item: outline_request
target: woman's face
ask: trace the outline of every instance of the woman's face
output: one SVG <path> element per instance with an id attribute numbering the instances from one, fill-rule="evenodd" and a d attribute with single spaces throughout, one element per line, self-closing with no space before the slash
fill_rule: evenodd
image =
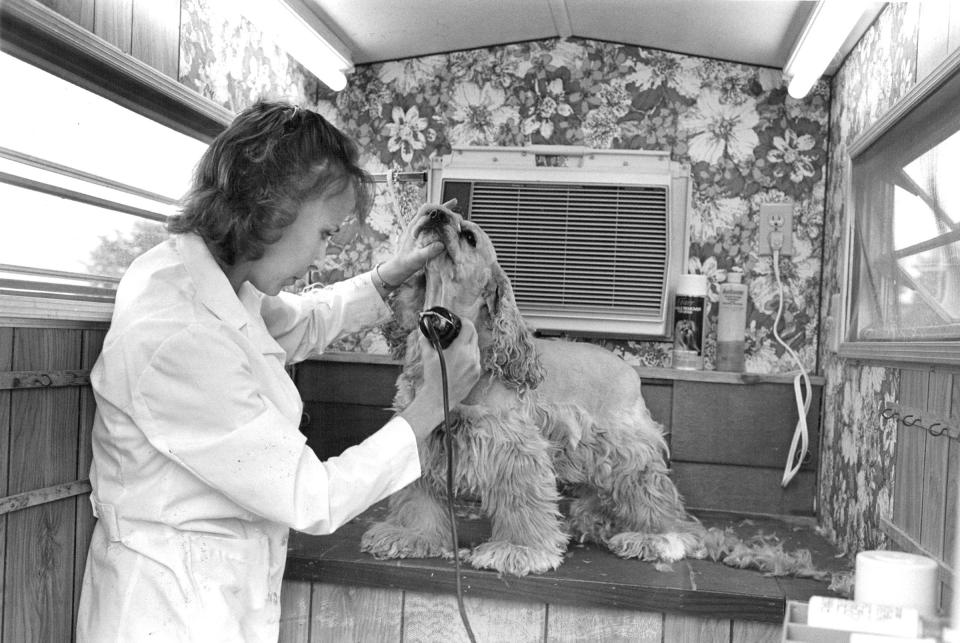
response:
<path id="1" fill-rule="evenodd" d="M 283 287 L 291 285 L 306 274 L 310 265 L 321 261 L 325 253 L 328 239 L 336 233 L 347 216 L 354 210 L 356 201 L 355 190 L 351 186 L 337 194 L 324 194 L 305 201 L 300 208 L 296 220 L 284 229 L 279 240 L 266 246 L 264 255 L 259 259 L 248 264 L 245 279 L 266 295 L 277 295 Z"/>

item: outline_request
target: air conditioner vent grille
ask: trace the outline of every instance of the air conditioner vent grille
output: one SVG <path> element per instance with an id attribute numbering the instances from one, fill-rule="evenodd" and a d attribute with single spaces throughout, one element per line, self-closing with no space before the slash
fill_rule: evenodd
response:
<path id="1" fill-rule="evenodd" d="M 646 318 L 662 317 L 669 250 L 669 198 L 667 185 L 640 186 L 599 184 L 482 182 L 473 182 L 469 216 L 483 228 L 493 241 L 501 265 L 510 277 L 518 304 L 521 308 L 534 307 L 539 310 L 582 311 Z"/>

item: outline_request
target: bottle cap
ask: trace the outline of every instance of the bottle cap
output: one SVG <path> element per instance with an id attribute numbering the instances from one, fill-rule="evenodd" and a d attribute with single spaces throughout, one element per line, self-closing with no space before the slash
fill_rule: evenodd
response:
<path id="1" fill-rule="evenodd" d="M 702 274 L 683 274 L 679 276 L 677 287 L 677 292 L 681 294 L 700 296 L 707 294 L 708 284 L 707 276 Z"/>
<path id="2" fill-rule="evenodd" d="M 741 283 L 742 279 L 743 273 L 741 268 L 732 268 L 727 274 L 727 282 L 732 283 Z"/>

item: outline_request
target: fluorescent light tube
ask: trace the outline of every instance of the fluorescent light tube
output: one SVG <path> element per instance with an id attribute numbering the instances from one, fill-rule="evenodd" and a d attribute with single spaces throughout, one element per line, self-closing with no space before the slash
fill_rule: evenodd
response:
<path id="1" fill-rule="evenodd" d="M 796 42 L 784 68 L 784 75 L 788 82 L 788 92 L 792 97 L 800 99 L 806 96 L 812 87 L 821 76 L 862 15 L 866 7 L 862 0 L 818 0 Z"/>
<path id="2" fill-rule="evenodd" d="M 285 0 L 235 0 L 234 6 L 249 20 L 266 33 L 270 34 L 290 55 L 296 59 L 332 90 L 337 91 L 342 90 L 346 85 L 345 72 L 352 69 L 349 54 L 339 41 L 337 47 L 319 34 L 317 30 Z"/>

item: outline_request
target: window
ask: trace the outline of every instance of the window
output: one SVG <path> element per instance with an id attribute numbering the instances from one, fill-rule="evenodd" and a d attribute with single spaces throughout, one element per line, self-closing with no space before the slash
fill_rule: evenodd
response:
<path id="1" fill-rule="evenodd" d="M 851 147 L 852 225 L 852 265 L 847 333 L 841 355 L 945 363 L 960 363 L 960 106 L 960 77 L 954 64 L 951 71 L 942 71 L 920 85 L 884 118 Z"/>
<path id="2" fill-rule="evenodd" d="M 177 201 L 188 188 L 191 174 L 206 144 L 8 55 L 0 53 L 0 75 L 10 87 L 30 87 L 29 99 L 0 101 L 0 201 L 0 316 L 109 319 L 110 307 L 118 279 L 133 258 L 165 238 L 164 219 L 175 212 Z"/>

